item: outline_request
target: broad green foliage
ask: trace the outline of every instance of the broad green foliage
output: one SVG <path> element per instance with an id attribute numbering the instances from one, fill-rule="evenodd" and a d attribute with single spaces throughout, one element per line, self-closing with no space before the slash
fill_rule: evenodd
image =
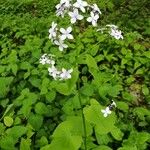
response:
<path id="1" fill-rule="evenodd" d="M 114 114 L 106 118 L 104 118 L 102 113 L 100 113 L 100 111 L 102 108 L 97 101 L 96 101 L 92 99 L 91 102 L 91 106 L 87 106 L 87 109 L 85 106 L 84 111 L 85 119 L 92 124 L 93 124 L 94 128 L 96 133 L 101 134 L 108 134 L 106 133 L 111 132 L 111 130 L 113 130 L 116 118 L 115 118 Z"/>
<path id="2" fill-rule="evenodd" d="M 59 0 L 0 0 L 0 149 L 3 150 L 91 150 L 150 150 L 150 144 L 150 67 L 149 34 L 150 34 L 148 14 L 149 12 L 147 0 L 140 1 L 136 0 L 124 1 L 126 0 L 87 0 L 88 4 L 96 3 L 99 7 L 102 13 L 99 19 L 97 28 L 91 26 L 90 24 L 82 20 L 72 26 L 68 17 L 60 18 L 55 16 L 55 7 Z M 48 31 L 53 21 L 57 22 L 59 28 L 65 28 L 71 26 L 74 39 L 66 42 L 69 47 L 62 52 L 59 51 L 57 46 L 52 44 L 51 40 L 48 37 Z M 43 53 L 53 54 L 58 69 L 65 68 L 72 68 L 71 78 L 67 80 L 54 80 L 48 73 L 47 68 L 50 66 L 40 64 L 39 59 Z M 123 39 L 118 40 L 106 33 L 96 30 L 105 26 L 107 24 L 116 24 L 123 33 Z M 111 99 L 118 105 L 111 110 L 112 113 L 105 117 L 101 110 L 105 110 L 112 103 Z"/>

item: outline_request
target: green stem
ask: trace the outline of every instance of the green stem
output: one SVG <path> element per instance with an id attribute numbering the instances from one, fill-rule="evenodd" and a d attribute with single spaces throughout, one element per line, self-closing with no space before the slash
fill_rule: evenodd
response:
<path id="1" fill-rule="evenodd" d="M 80 88 L 80 83 L 79 79 L 77 85 L 79 100 L 80 105 L 81 109 L 82 119 L 84 134 L 84 138 L 83 136 L 84 140 L 84 146 L 85 150 L 87 150 L 87 146 L 86 139 L 87 135 L 86 137 L 86 126 L 85 119 L 83 111 L 82 102 L 80 94 L 80 90 L 79 92 Z"/>

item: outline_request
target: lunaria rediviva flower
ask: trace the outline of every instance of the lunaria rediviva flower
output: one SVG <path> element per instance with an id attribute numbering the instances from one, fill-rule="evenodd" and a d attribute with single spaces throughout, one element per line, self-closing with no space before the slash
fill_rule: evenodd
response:
<path id="1" fill-rule="evenodd" d="M 59 16 L 64 17 L 65 14 L 71 5 L 70 4 L 70 0 L 61 0 L 59 4 L 56 5 L 56 10 L 57 8 L 56 12 L 56 16 Z"/>
<path id="2" fill-rule="evenodd" d="M 112 113 L 112 109 L 115 107 L 117 107 L 116 103 L 112 100 L 111 104 L 107 107 L 106 108 L 101 110 L 101 112 L 102 112 L 104 117 L 106 117 L 110 114 Z"/>
<path id="3" fill-rule="evenodd" d="M 55 40 L 54 43 L 59 46 L 59 50 L 61 51 L 65 50 L 63 49 L 69 47 L 67 46 L 69 45 L 65 44 L 63 40 L 59 39 L 60 40 Z"/>
<path id="4" fill-rule="evenodd" d="M 85 12 L 85 7 L 89 5 L 88 4 L 86 1 L 81 0 L 77 0 L 77 2 L 72 5 L 77 8 L 79 8 L 84 14 Z"/>
<path id="5" fill-rule="evenodd" d="M 120 40 L 118 39 L 123 39 L 122 33 L 121 30 L 111 28 L 110 35 L 114 37 L 115 39 Z"/>
<path id="6" fill-rule="evenodd" d="M 52 41 L 56 38 L 57 32 L 56 34 L 57 30 L 57 23 L 53 22 L 52 23 L 51 28 L 49 30 L 49 39 L 51 39 Z"/>
<path id="7" fill-rule="evenodd" d="M 109 107 L 106 107 L 106 109 L 102 109 L 101 112 L 102 112 L 104 117 L 107 117 L 110 113 L 111 115 L 111 109 L 110 111 Z"/>
<path id="8" fill-rule="evenodd" d="M 56 67 L 53 65 L 52 66 L 48 68 L 49 75 L 53 77 L 55 80 L 59 77 L 60 71 L 58 71 Z"/>
<path id="9" fill-rule="evenodd" d="M 40 59 L 40 63 L 44 65 L 47 64 L 49 64 L 54 65 L 55 63 L 55 61 L 46 54 L 43 54 Z"/>
<path id="10" fill-rule="evenodd" d="M 94 14 L 102 14 L 98 6 L 96 5 L 98 4 L 94 4 L 90 7 L 94 10 L 92 10 Z"/>
<path id="11" fill-rule="evenodd" d="M 60 80 L 70 79 L 71 78 L 71 74 L 73 71 L 73 69 L 67 70 L 63 68 L 62 67 L 62 71 L 60 75 Z"/>
<path id="12" fill-rule="evenodd" d="M 72 30 L 72 27 L 68 27 L 67 29 L 61 28 L 60 27 L 60 31 L 62 34 L 60 37 L 61 40 L 65 40 L 66 38 L 70 39 L 74 39 L 73 38 L 72 34 L 70 34 Z"/>
<path id="13" fill-rule="evenodd" d="M 73 24 L 78 20 L 82 20 L 84 17 L 83 16 L 79 14 L 78 9 L 74 9 L 73 12 L 70 12 L 68 13 L 71 18 L 71 23 Z"/>
<path id="14" fill-rule="evenodd" d="M 99 15 L 98 14 L 94 14 L 92 11 L 90 14 L 91 16 L 87 18 L 87 21 L 92 23 L 93 26 L 97 26 L 97 21 L 99 17 Z"/>

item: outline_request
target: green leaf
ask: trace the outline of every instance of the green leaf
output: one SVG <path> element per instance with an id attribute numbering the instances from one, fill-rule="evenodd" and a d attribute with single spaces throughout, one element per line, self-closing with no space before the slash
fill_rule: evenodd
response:
<path id="1" fill-rule="evenodd" d="M 38 139 L 38 144 L 40 147 L 44 146 L 48 144 L 48 141 L 46 137 L 44 136 L 43 135 L 40 139 L 39 141 Z"/>
<path id="2" fill-rule="evenodd" d="M 45 104 L 41 102 L 38 102 L 35 106 L 35 111 L 37 114 L 44 115 L 49 113 L 49 111 Z"/>
<path id="3" fill-rule="evenodd" d="M 51 103 L 54 99 L 55 101 L 56 93 L 54 90 L 49 91 L 46 95 L 46 100 Z"/>
<path id="4" fill-rule="evenodd" d="M 127 103 L 123 102 L 117 102 L 117 108 L 125 112 L 128 112 L 129 108 Z"/>
<path id="5" fill-rule="evenodd" d="M 44 78 L 42 82 L 41 93 L 40 94 L 42 95 L 47 93 L 48 92 L 48 88 L 50 83 L 50 80 L 48 78 Z"/>
<path id="6" fill-rule="evenodd" d="M 81 89 L 81 94 L 83 94 L 87 96 L 92 96 L 94 92 L 94 86 L 90 84 L 85 84 Z"/>
<path id="7" fill-rule="evenodd" d="M 53 139 L 51 143 L 52 144 L 47 145 L 40 149 L 43 150 L 61 150 L 59 149 L 64 150 L 78 150 L 80 148 L 82 141 L 82 136 L 81 138 L 82 133 L 81 130 L 82 128 L 77 127 L 80 126 L 82 126 L 82 124 L 78 124 L 78 126 L 76 126 L 74 122 L 78 120 L 78 116 L 77 118 L 75 117 L 76 118 L 72 117 L 74 118 L 72 121 L 72 118 L 68 119 L 67 121 L 63 122 L 60 124 L 58 126 L 54 132 L 53 135 Z M 79 122 L 82 123 L 82 122 L 83 121 Z"/>
<path id="8" fill-rule="evenodd" d="M 41 80 L 37 78 L 39 77 L 31 77 L 30 79 L 29 77 L 29 82 L 35 87 L 36 87 L 40 89 L 41 85 Z"/>
<path id="9" fill-rule="evenodd" d="M 111 86 L 108 92 L 109 95 L 113 97 L 115 97 L 119 95 L 120 93 L 121 90 L 122 92 L 122 86 L 120 85 L 113 85 L 115 86 Z"/>
<path id="10" fill-rule="evenodd" d="M 110 114 L 108 117 L 104 117 L 102 112 L 100 111 L 103 109 L 104 109 L 95 99 L 91 99 L 91 105 L 84 108 L 84 112 L 85 118 L 87 121 L 88 122 L 94 125 L 95 127 L 95 132 L 98 132 L 100 134 L 107 134 L 107 133 L 112 131 L 110 130 L 113 130 L 116 119 L 115 115 L 113 114 L 115 113 Z"/>
<path id="11" fill-rule="evenodd" d="M 17 64 L 12 64 L 11 67 L 13 74 L 16 75 L 18 70 L 18 68 Z"/>
<path id="12" fill-rule="evenodd" d="M 24 116 L 28 118 L 30 114 L 32 107 L 33 104 L 35 104 L 38 98 L 37 94 L 33 93 L 26 93 L 24 98 L 22 100 L 22 106 L 19 112 L 19 114 L 23 114 Z"/>
<path id="13" fill-rule="evenodd" d="M 68 87 L 67 83 L 60 83 L 56 85 L 55 86 L 56 91 L 60 93 L 61 94 L 66 95 L 70 95 L 72 91 L 71 92 L 71 88 Z"/>
<path id="14" fill-rule="evenodd" d="M 31 141 L 32 140 L 28 139 L 21 138 L 20 150 L 30 150 L 31 142 Z"/>
<path id="15" fill-rule="evenodd" d="M 145 53 L 144 51 L 144 56 L 147 56 L 145 57 L 150 58 L 150 51 L 146 51 Z"/>
<path id="16" fill-rule="evenodd" d="M 123 136 L 123 134 L 119 128 L 116 127 L 115 126 L 111 132 L 111 134 L 116 140 L 121 141 Z"/>
<path id="17" fill-rule="evenodd" d="M 11 117 L 7 116 L 5 117 L 4 118 L 4 124 L 8 127 L 12 126 L 13 124 L 13 119 Z"/>
<path id="18" fill-rule="evenodd" d="M 91 55 L 87 54 L 86 57 L 86 63 L 89 68 L 93 68 L 97 70 L 98 70 L 98 68 L 97 64 L 95 60 Z"/>
<path id="19" fill-rule="evenodd" d="M 7 106 L 7 108 L 4 113 L 1 119 L 0 118 L 0 122 L 12 109 L 14 105 L 15 104 L 11 104 Z"/>
<path id="20" fill-rule="evenodd" d="M 104 145 L 100 145 L 102 146 L 99 146 L 91 150 L 113 150 L 109 147 Z"/>
<path id="21" fill-rule="evenodd" d="M 0 98 L 4 98 L 7 94 L 9 91 L 9 87 L 13 80 L 13 77 L 0 77 L 0 90 L 1 88 L 0 93 Z"/>
<path id="22" fill-rule="evenodd" d="M 147 86 L 145 84 L 143 87 L 142 85 L 142 90 L 143 94 L 147 96 L 148 94 L 149 96 L 149 90 Z"/>
<path id="23" fill-rule="evenodd" d="M 14 127 L 7 129 L 6 133 L 10 136 L 14 138 L 16 140 L 26 133 L 27 132 L 27 128 L 22 126 L 14 126 Z"/>
<path id="24" fill-rule="evenodd" d="M 32 114 L 32 116 L 31 114 L 28 120 L 30 124 L 31 124 L 34 129 L 38 131 L 41 127 L 43 123 L 43 117 L 41 115 L 37 115 L 36 113 L 36 115 Z"/>
<path id="25" fill-rule="evenodd" d="M 0 148 L 4 150 L 16 150 L 15 145 L 16 142 L 14 138 L 13 140 L 13 137 L 9 136 L 3 136 L 0 141 Z"/>
<path id="26" fill-rule="evenodd" d="M 26 61 L 25 62 L 21 62 L 20 67 L 20 69 L 26 70 L 30 70 L 32 67 L 30 63 Z"/>

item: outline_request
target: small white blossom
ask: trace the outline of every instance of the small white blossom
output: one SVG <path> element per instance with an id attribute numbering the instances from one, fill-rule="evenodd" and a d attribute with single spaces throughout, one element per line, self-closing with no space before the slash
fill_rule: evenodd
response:
<path id="1" fill-rule="evenodd" d="M 63 68 L 62 69 L 62 73 L 60 75 L 60 80 L 64 80 L 69 79 L 71 78 L 71 74 L 73 71 L 73 69 L 67 70 Z"/>
<path id="2" fill-rule="evenodd" d="M 44 65 L 45 64 L 49 64 L 54 65 L 55 63 L 55 61 L 49 58 L 50 57 L 46 54 L 43 54 L 40 59 L 40 63 Z"/>
<path id="3" fill-rule="evenodd" d="M 48 68 L 49 75 L 53 77 L 55 80 L 59 77 L 60 73 L 60 71 L 58 71 L 56 67 L 52 65 L 52 66 Z"/>
<path id="4" fill-rule="evenodd" d="M 66 38 L 71 39 L 73 39 L 73 36 L 69 33 L 73 30 L 71 29 L 73 28 L 69 27 L 65 30 L 64 28 L 60 28 L 60 31 L 62 34 L 60 37 L 61 40 L 65 40 Z"/>
<path id="5" fill-rule="evenodd" d="M 68 45 L 63 43 L 65 42 L 64 41 L 60 39 L 58 40 L 60 41 L 55 40 L 54 43 L 59 46 L 59 50 L 62 51 L 63 51 L 63 49 L 68 47 Z"/>
<path id="6" fill-rule="evenodd" d="M 71 23 L 73 24 L 78 20 L 82 20 L 83 18 L 83 16 L 78 13 L 78 9 L 74 9 L 73 12 L 69 12 L 69 16 L 71 17 Z"/>
<path id="7" fill-rule="evenodd" d="M 104 117 L 107 117 L 110 113 L 111 115 L 111 112 L 109 108 L 110 107 L 106 107 L 106 109 L 102 109 L 101 112 L 102 112 Z"/>
<path id="8" fill-rule="evenodd" d="M 72 5 L 77 8 L 79 8 L 84 14 L 85 10 L 85 7 L 89 5 L 88 4 L 86 1 L 78 0 L 77 1 L 77 2 Z"/>
<path id="9" fill-rule="evenodd" d="M 97 21 L 99 17 L 99 15 L 97 14 L 95 15 L 92 11 L 90 14 L 91 16 L 87 18 L 88 23 L 89 22 L 93 22 L 92 23 L 93 26 L 97 26 Z"/>
<path id="10" fill-rule="evenodd" d="M 67 11 L 67 8 L 68 10 L 71 5 L 70 4 L 70 0 L 61 0 L 59 4 L 56 5 L 56 7 L 57 11 L 56 9 L 56 15 L 59 16 L 65 17 L 64 16 L 64 15 Z"/>
<path id="11" fill-rule="evenodd" d="M 97 5 L 98 4 L 93 4 L 93 6 L 91 6 L 93 10 L 94 13 L 97 13 L 102 14 L 100 10 Z"/>
<path id="12" fill-rule="evenodd" d="M 52 39 L 56 38 L 57 24 L 54 22 L 52 22 L 51 28 L 49 30 L 49 39 L 54 40 Z"/>
<path id="13" fill-rule="evenodd" d="M 115 39 L 120 40 L 118 39 L 123 39 L 123 37 L 121 31 L 116 29 L 111 28 L 111 30 L 110 35 L 114 37 Z"/>

